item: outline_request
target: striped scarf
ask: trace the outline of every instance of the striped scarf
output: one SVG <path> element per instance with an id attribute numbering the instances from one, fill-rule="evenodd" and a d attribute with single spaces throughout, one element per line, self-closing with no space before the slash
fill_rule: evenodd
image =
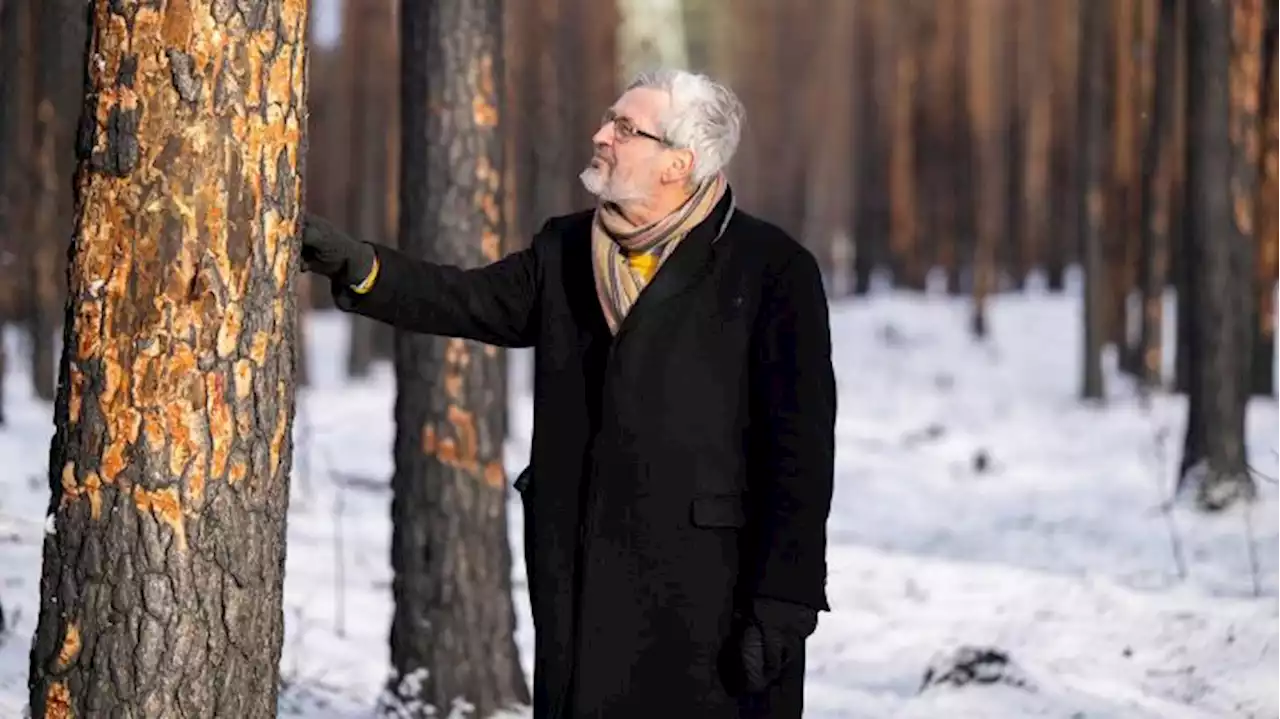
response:
<path id="1" fill-rule="evenodd" d="M 649 281 L 686 235 L 707 217 L 724 195 L 727 187 L 726 177 L 719 173 L 703 183 L 679 209 L 654 223 L 638 228 L 625 218 L 615 204 L 604 202 L 597 207 L 592 226 L 593 268 L 597 293 L 604 314 L 612 333 L 616 334 L 620 325 Z"/>

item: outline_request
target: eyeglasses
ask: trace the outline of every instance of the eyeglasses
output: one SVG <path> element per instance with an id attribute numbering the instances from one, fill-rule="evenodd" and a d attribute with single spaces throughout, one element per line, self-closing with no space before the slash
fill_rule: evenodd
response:
<path id="1" fill-rule="evenodd" d="M 642 137 L 659 143 L 665 146 L 671 146 L 668 141 L 656 135 L 637 128 L 632 120 L 624 116 L 619 116 L 613 110 L 609 110 L 604 113 L 601 122 L 601 126 L 613 124 L 615 136 L 618 142 L 625 142 L 636 137 Z"/>

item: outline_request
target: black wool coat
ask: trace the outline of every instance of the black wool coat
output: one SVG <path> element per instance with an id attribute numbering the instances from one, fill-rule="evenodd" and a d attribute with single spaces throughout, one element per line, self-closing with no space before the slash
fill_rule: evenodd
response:
<path id="1" fill-rule="evenodd" d="M 338 306 L 410 331 L 471 339 L 499 346 L 535 348 L 534 423 L 530 465 L 517 481 L 525 511 L 524 547 L 535 632 L 534 717 L 564 719 L 801 717 L 803 656 L 763 695 L 744 695 L 735 688 L 738 618 L 756 596 L 782 599 L 826 611 L 826 526 L 832 491 L 836 402 L 827 304 L 817 263 L 812 254 L 778 228 L 734 207 L 729 193 L 706 220 L 691 232 L 663 264 L 613 337 L 599 306 L 591 267 L 590 211 L 549 219 L 527 248 L 476 270 L 430 264 L 377 245 L 381 273 L 368 295 L 338 291 Z"/>

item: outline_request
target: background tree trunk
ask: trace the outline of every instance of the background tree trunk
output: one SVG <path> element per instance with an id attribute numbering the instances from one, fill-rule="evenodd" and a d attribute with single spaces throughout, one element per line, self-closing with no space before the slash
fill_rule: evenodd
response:
<path id="1" fill-rule="evenodd" d="M 1248 112 L 1250 105 L 1256 110 L 1258 82 L 1247 84 L 1247 77 L 1259 77 L 1246 66 L 1258 62 L 1258 46 L 1251 36 L 1260 32 L 1261 0 L 1189 0 L 1189 57 L 1188 213 L 1193 256 L 1188 259 L 1192 293 L 1191 386 L 1187 427 L 1178 490 L 1194 490 L 1199 507 L 1216 511 L 1253 495 L 1255 489 L 1245 461 L 1244 426 L 1247 397 L 1245 362 L 1249 345 L 1249 284 L 1238 279 L 1246 275 L 1254 246 L 1250 241 L 1252 200 L 1258 165 L 1256 142 L 1249 153 L 1246 124 L 1256 131 L 1256 115 Z"/>
<path id="2" fill-rule="evenodd" d="M 1142 317 L 1140 343 L 1141 355 L 1141 382 L 1148 389 L 1160 388 L 1163 380 L 1163 319 L 1164 293 L 1168 280 L 1168 260 L 1170 252 L 1173 208 L 1181 206 L 1180 199 L 1175 196 L 1174 165 L 1177 160 L 1174 119 L 1179 110 L 1177 90 L 1177 46 L 1179 41 L 1178 0 L 1160 0 L 1157 12 L 1154 88 L 1150 127 L 1144 141 L 1141 177 L 1143 218 L 1142 233 Z"/>
<path id="3" fill-rule="evenodd" d="M 33 24 L 33 0 L 3 0 L 0 10 L 0 96 L 5 100 L 0 106 L 0 170 L 0 420 L 2 420 L 5 404 L 4 390 L 8 357 L 5 341 L 6 325 L 19 319 L 29 277 L 18 261 L 29 248 L 29 178 L 32 104 L 33 54 L 32 50 Z"/>
<path id="4" fill-rule="evenodd" d="M 1106 5 L 1082 0 L 1081 5 L 1078 113 L 1077 136 L 1080 144 L 1078 172 L 1078 224 L 1084 269 L 1084 321 L 1082 398 L 1098 401 L 1106 397 L 1101 361 L 1106 338 L 1107 282 L 1103 237 L 1106 209 L 1103 187 L 1110 144 L 1105 121 L 1105 77 Z"/>
<path id="5" fill-rule="evenodd" d="M 473 708 L 475 717 L 530 700 L 514 640 L 515 616 L 511 593 L 511 559 L 506 517 L 507 478 L 502 463 L 502 416 L 505 410 L 503 352 L 496 348 L 458 339 L 397 333 L 392 553 L 394 610 L 390 641 L 393 676 L 384 698 L 384 712 L 397 716 L 445 716 L 459 699 Z M 498 260 L 501 254 L 502 138 L 499 109 L 501 78 L 501 3 L 497 0 L 441 0 L 432 3 L 404 2 L 401 7 L 403 153 L 400 212 L 401 247 L 410 254 L 438 262 L 473 268 Z"/>
<path id="6" fill-rule="evenodd" d="M 36 53 L 34 155 L 28 180 L 34 192 L 31 199 L 33 215 L 30 258 L 28 313 L 33 388 L 37 397 L 50 401 L 54 399 L 56 365 L 54 356 L 57 313 L 63 293 L 61 277 L 65 268 L 65 251 L 73 226 L 73 197 L 70 179 L 74 173 L 76 127 L 80 115 L 86 35 L 86 6 L 84 0 L 40 0 L 36 5 Z"/>
<path id="7" fill-rule="evenodd" d="M 1004 126 L 1007 114 L 1007 86 L 1004 59 L 1001 54 L 1006 6 L 1005 0 L 971 0 L 969 17 L 969 107 L 975 159 L 977 234 L 973 256 L 973 300 L 970 327 L 975 337 L 984 338 L 988 333 L 986 306 L 989 297 L 997 288 L 997 254 L 1006 236 L 1007 164 Z"/>
<path id="8" fill-rule="evenodd" d="M 1052 222 L 1046 259 L 1046 279 L 1049 290 L 1060 291 L 1065 288 L 1065 268 L 1077 256 L 1081 235 L 1080 192 L 1083 186 L 1078 177 L 1080 164 L 1079 155 L 1083 148 L 1078 133 L 1078 122 L 1081 112 L 1077 103 L 1082 95 L 1079 88 L 1081 55 L 1080 39 L 1082 0 L 1050 0 L 1054 31 L 1049 40 L 1052 50 L 1052 98 L 1053 114 L 1052 127 L 1051 188 Z"/>
<path id="9" fill-rule="evenodd" d="M 283 620 L 281 605 L 294 398 L 294 284 L 301 187 L 298 147 L 304 121 L 306 2 L 259 4 L 244 14 L 235 5 L 211 0 L 144 6 L 97 0 L 94 5 L 77 189 L 79 209 L 50 463 L 52 532 L 45 537 L 40 613 L 30 657 L 30 703 L 35 717 L 96 716 L 275 716 Z"/>
<path id="10" fill-rule="evenodd" d="M 1258 126 L 1261 134 L 1261 171 L 1256 208 L 1257 254 L 1255 270 L 1257 299 L 1256 331 L 1253 346 L 1251 392 L 1256 395 L 1269 396 L 1275 393 L 1275 368 L 1276 286 L 1278 266 L 1278 216 L 1280 200 L 1280 187 L 1278 183 L 1277 153 L 1280 140 L 1277 136 L 1277 25 L 1280 12 L 1275 3 L 1267 3 L 1262 56 L 1264 65 L 1260 91 L 1262 99 Z"/>

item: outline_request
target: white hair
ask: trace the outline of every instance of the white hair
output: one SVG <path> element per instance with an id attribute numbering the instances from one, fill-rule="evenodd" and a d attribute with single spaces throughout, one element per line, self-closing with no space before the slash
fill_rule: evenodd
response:
<path id="1" fill-rule="evenodd" d="M 626 89 L 649 88 L 663 91 L 670 97 L 670 106 L 660 122 L 659 134 L 674 147 L 692 150 L 694 157 L 691 180 L 696 186 L 728 165 L 738 146 L 745 113 L 742 104 L 730 89 L 704 75 L 676 69 L 658 69 L 639 73 Z"/>

